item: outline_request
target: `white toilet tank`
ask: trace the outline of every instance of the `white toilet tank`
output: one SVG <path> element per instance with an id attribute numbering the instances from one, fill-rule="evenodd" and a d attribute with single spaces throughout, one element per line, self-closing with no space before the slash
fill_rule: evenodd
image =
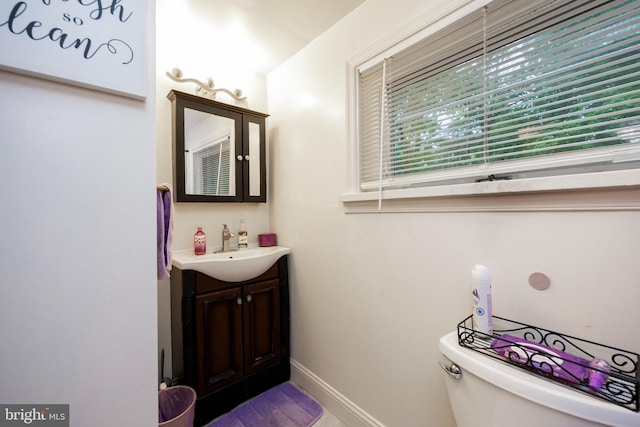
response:
<path id="1" fill-rule="evenodd" d="M 616 405 L 581 393 L 546 380 L 487 356 L 459 345 L 456 331 L 442 337 L 438 345 L 443 356 L 441 362 L 451 405 L 458 427 L 593 427 L 597 426 L 640 427 L 640 413 Z M 459 380 L 449 373 L 453 364 L 462 372 Z"/>

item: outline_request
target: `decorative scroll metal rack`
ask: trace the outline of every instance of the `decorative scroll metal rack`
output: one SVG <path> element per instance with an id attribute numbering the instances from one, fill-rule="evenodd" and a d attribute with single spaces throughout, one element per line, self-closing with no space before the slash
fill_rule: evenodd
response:
<path id="1" fill-rule="evenodd" d="M 215 99 L 217 93 L 221 92 L 226 94 L 239 101 L 245 100 L 246 98 L 240 89 L 230 90 L 222 88 L 215 88 L 213 80 L 211 78 L 207 78 L 205 83 L 193 78 L 183 78 L 183 73 L 179 68 L 175 68 L 170 72 L 166 72 L 166 76 L 175 81 L 181 83 L 192 83 L 196 84 L 196 95 L 204 96 Z"/>
<path id="2" fill-rule="evenodd" d="M 640 410 L 638 392 L 640 388 L 639 355 L 635 353 L 533 326 L 499 317 L 493 315 L 493 336 L 473 330 L 472 315 L 460 322 L 457 327 L 458 341 L 460 345 L 524 370 L 571 388 L 575 390 L 637 412 Z M 490 343 L 502 334 L 506 334 L 550 347 L 586 360 L 597 358 L 607 361 L 611 367 L 607 380 L 598 391 L 591 389 L 586 382 L 576 383 L 559 378 L 539 367 L 534 367 L 530 360 L 518 360 L 518 358 L 506 358 L 495 352 Z M 584 364 L 584 369 L 595 369 Z M 525 354 L 527 349 L 521 348 Z"/>

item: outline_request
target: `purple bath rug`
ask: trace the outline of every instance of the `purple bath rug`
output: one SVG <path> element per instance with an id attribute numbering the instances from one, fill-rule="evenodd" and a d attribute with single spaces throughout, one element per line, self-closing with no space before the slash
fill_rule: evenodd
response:
<path id="1" fill-rule="evenodd" d="M 319 419 L 323 413 L 323 408 L 311 398 L 290 383 L 285 382 L 263 393 L 240 405 L 230 412 L 209 423 L 206 427 L 309 427 Z"/>

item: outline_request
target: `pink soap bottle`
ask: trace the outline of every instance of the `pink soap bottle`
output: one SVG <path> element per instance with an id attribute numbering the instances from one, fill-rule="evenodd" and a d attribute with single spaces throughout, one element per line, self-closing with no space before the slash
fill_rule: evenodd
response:
<path id="1" fill-rule="evenodd" d="M 206 234 L 202 231 L 202 227 L 198 227 L 196 232 L 194 236 L 194 251 L 195 255 L 204 255 L 206 252 Z"/>

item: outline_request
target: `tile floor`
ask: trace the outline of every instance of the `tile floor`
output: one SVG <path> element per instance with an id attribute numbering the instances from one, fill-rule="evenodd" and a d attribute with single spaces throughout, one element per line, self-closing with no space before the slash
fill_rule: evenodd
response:
<path id="1" fill-rule="evenodd" d="M 324 413 L 318 421 L 314 423 L 312 427 L 348 427 L 344 423 L 339 420 L 336 416 L 329 412 L 324 408 Z"/>

